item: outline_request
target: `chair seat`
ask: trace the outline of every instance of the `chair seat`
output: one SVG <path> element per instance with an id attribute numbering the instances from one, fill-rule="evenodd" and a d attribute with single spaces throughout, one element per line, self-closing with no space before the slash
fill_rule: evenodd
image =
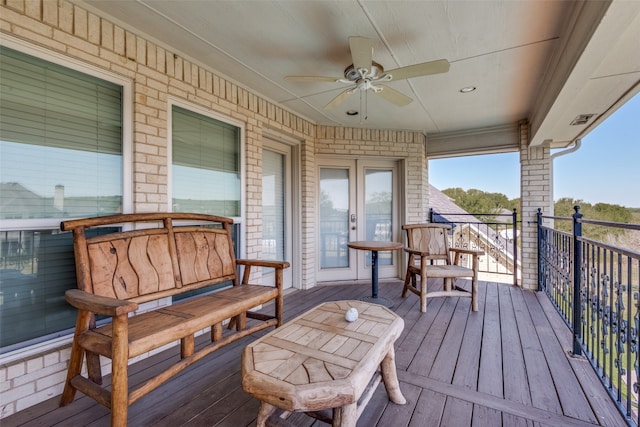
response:
<path id="1" fill-rule="evenodd" d="M 466 277 L 470 277 L 474 276 L 474 271 L 471 269 L 466 267 L 454 265 L 426 265 L 426 271 L 427 277 L 432 278 Z M 411 272 L 420 275 L 420 268 L 419 264 L 409 268 Z"/>

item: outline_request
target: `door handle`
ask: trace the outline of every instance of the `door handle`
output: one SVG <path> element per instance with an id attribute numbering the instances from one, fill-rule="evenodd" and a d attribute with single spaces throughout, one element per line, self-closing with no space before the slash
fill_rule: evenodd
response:
<path id="1" fill-rule="evenodd" d="M 352 225 L 351 228 L 351 230 L 356 230 L 356 223 L 357 219 L 356 214 L 351 214 L 350 217 L 350 221 Z"/>

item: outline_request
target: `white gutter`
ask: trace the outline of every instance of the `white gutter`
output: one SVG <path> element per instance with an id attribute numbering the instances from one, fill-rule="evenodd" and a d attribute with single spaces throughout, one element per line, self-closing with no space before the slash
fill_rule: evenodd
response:
<path id="1" fill-rule="evenodd" d="M 557 152 L 551 155 L 550 158 L 552 161 L 556 158 L 576 151 L 581 147 L 581 138 L 578 138 L 572 142 L 574 143 L 573 147 L 567 149 L 559 152 Z"/>

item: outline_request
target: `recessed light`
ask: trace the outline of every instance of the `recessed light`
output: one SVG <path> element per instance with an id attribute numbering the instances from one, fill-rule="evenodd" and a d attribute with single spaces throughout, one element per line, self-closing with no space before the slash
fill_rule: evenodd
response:
<path id="1" fill-rule="evenodd" d="M 467 93 L 472 92 L 476 90 L 476 87 L 474 86 L 467 86 L 460 89 L 459 92 L 463 93 Z"/>
<path id="2" fill-rule="evenodd" d="M 346 111 L 346 114 L 350 116 L 355 116 L 359 114 L 358 111 L 354 110 L 350 110 Z"/>

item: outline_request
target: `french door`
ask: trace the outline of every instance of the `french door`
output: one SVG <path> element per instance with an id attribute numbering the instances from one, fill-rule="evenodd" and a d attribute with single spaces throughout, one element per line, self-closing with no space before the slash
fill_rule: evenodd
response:
<path id="1" fill-rule="evenodd" d="M 371 278 L 371 252 L 350 249 L 346 244 L 350 241 L 362 240 L 395 241 L 400 239 L 398 220 L 398 201 L 399 189 L 398 168 L 395 161 L 326 159 L 320 161 L 318 169 L 318 208 L 317 277 L 318 281 L 356 280 Z M 380 278 L 398 277 L 397 265 L 399 258 L 396 250 L 378 253 L 378 273 Z"/>

